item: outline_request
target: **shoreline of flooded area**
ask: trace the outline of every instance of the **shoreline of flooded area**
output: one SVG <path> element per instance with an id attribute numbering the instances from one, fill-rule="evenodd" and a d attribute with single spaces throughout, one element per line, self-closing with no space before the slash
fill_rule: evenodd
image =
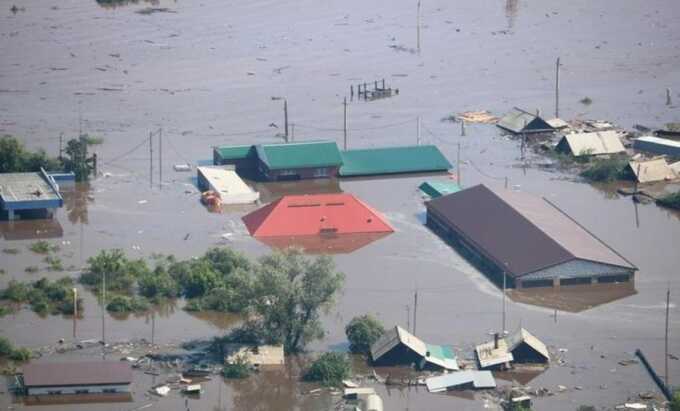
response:
<path id="1" fill-rule="evenodd" d="M 0 223 L 0 249 L 17 249 L 17 254 L 0 252 L 0 289 L 13 279 L 25 281 L 77 275 L 88 259 L 102 249 L 122 248 L 129 257 L 149 258 L 157 252 L 185 259 L 200 256 L 211 246 L 229 246 L 255 259 L 271 250 L 249 235 L 240 218 L 258 206 L 241 206 L 210 214 L 201 204 L 194 173 L 174 172 L 173 164 L 209 165 L 214 145 L 282 141 L 284 96 L 295 141 L 330 139 L 343 145 L 343 99 L 350 86 L 383 78 L 400 94 L 375 101 L 351 100 L 348 105 L 348 146 L 354 148 L 416 144 L 419 116 L 421 144 L 436 144 L 453 165 L 464 188 L 480 183 L 522 191 L 547 198 L 640 268 L 631 289 L 580 296 L 579 308 L 544 291 L 506 302 L 508 329 L 526 327 L 554 350 L 565 349 L 563 366 L 555 364 L 528 382 L 533 387 L 570 387 L 566 393 L 535 398 L 536 409 L 573 410 L 582 404 L 611 408 L 645 391 L 658 391 L 641 365 L 619 366 L 641 348 L 659 373 L 664 369 L 664 313 L 667 286 L 671 288 L 669 352 L 680 357 L 680 318 L 677 304 L 680 214 L 618 195 L 614 189 L 588 185 L 559 170 L 543 170 L 522 159 L 520 142 L 505 138 L 494 125 L 468 124 L 462 137 L 459 125 L 441 120 L 452 113 L 483 109 L 499 115 L 515 106 L 554 111 L 554 59 L 561 56 L 561 118 L 605 118 L 627 129 L 637 123 L 655 126 L 678 120 L 677 106 L 666 106 L 664 90 L 679 82 L 676 67 L 680 59 L 680 14 L 673 1 L 658 0 L 645 4 L 536 2 L 520 0 L 422 4 L 422 51 L 415 52 L 415 5 L 404 1 L 301 3 L 268 0 L 240 4 L 210 0 L 199 5 L 161 0 L 103 9 L 96 1 L 76 0 L 58 4 L 33 0 L 22 3 L 23 11 L 0 10 L 0 40 L 5 54 L 0 64 L 0 134 L 14 134 L 30 148 L 42 148 L 56 156 L 61 132 L 69 138 L 81 131 L 104 139 L 95 149 L 100 159 L 100 176 L 64 194 L 64 206 L 51 221 Z M 396 232 L 333 260 L 347 278 L 335 308 L 322 317 L 326 336 L 309 347 L 312 352 L 347 349 L 344 327 L 353 316 L 372 313 L 387 326 L 406 325 L 418 290 L 418 336 L 425 340 L 454 346 L 463 356 L 501 327 L 502 292 L 424 225 L 425 206 L 418 185 L 437 176 L 405 176 L 290 183 L 254 183 L 266 202 L 285 194 L 347 192 L 357 196 L 384 215 Z M 280 404 L 303 410 L 332 406 L 332 395 L 306 396 L 295 377 L 258 375 L 254 380 L 225 383 L 214 377 L 202 397 L 190 401 L 191 409 L 271 409 Z M 228 315 L 187 313 L 181 300 L 154 316 L 156 344 L 178 344 L 187 340 L 222 335 L 237 321 Z M 0 334 L 20 346 L 41 347 L 72 336 L 71 316 L 39 316 L 28 309 L 0 318 Z M 473 397 L 430 394 L 422 387 L 375 386 L 387 409 L 476 410 L 485 404 L 482 393 Z M 151 315 L 133 315 L 118 321 L 106 313 L 107 336 L 112 342 L 151 337 Z M 77 323 L 77 339 L 101 338 L 101 313 L 96 295 L 82 289 L 84 313 Z M 130 410 L 152 402 L 150 409 L 184 410 L 184 397 L 148 400 L 143 394 L 154 383 L 152 376 L 135 374 L 137 387 Z M 57 245 L 66 272 L 48 272 L 43 257 L 28 249 L 39 238 Z M 159 188 L 157 156 L 151 183 L 148 136 L 160 127 L 163 131 L 163 181 Z M 118 409 L 106 404 L 43 407 L 47 409 Z M 680 362 L 669 359 L 670 384 L 680 381 Z M 0 405 L 30 410 L 2 393 Z M 136 13 L 148 7 L 169 9 L 174 12 Z M 591 105 L 578 102 L 588 95 Z"/>

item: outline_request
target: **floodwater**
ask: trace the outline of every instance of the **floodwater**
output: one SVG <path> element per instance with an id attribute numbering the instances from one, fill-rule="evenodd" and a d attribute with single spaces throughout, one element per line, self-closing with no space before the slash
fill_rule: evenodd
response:
<path id="1" fill-rule="evenodd" d="M 557 312 L 535 295 L 534 305 L 508 301 L 507 329 L 524 326 L 554 349 L 565 348 L 563 365 L 555 364 L 529 381 L 531 387 L 569 387 L 566 392 L 535 400 L 536 409 L 571 410 L 582 404 L 612 406 L 655 388 L 640 365 L 618 365 L 640 347 L 659 373 L 663 373 L 665 293 L 669 284 L 672 290 L 670 353 L 680 354 L 678 292 L 680 221 L 678 214 L 579 182 L 569 176 L 522 163 L 518 142 L 502 137 L 493 125 L 469 125 L 463 138 L 458 125 L 440 120 L 452 113 L 483 108 L 500 115 L 512 106 L 554 112 L 554 59 L 561 57 L 560 115 L 564 118 L 602 118 L 628 128 L 637 123 L 654 127 L 679 119 L 677 106 L 665 106 L 665 89 L 672 86 L 674 103 L 679 104 L 680 12 L 677 1 L 621 2 L 496 0 L 422 3 L 421 53 L 416 52 L 416 4 L 411 1 L 273 1 L 132 2 L 118 7 L 102 7 L 93 0 L 44 1 L 26 0 L 14 14 L 6 1 L 0 7 L 0 133 L 16 135 L 31 148 L 41 147 L 56 156 L 61 133 L 68 139 L 80 131 L 105 138 L 97 149 L 103 175 L 65 195 L 65 205 L 52 222 L 0 224 L 1 248 L 16 248 L 20 254 L 1 253 L 0 287 L 9 281 L 73 275 L 100 249 L 120 247 L 134 258 L 169 252 L 183 259 L 199 255 L 213 245 L 231 246 L 253 257 L 268 253 L 269 247 L 249 237 L 240 217 L 257 206 L 209 214 L 201 204 L 190 173 L 173 172 L 172 164 L 209 162 L 213 145 L 280 141 L 283 120 L 281 96 L 287 99 L 294 140 L 335 139 L 342 144 L 343 100 L 351 85 L 385 79 L 400 95 L 369 102 L 352 100 L 348 106 L 348 147 L 416 144 L 417 117 L 421 117 L 421 142 L 437 144 L 455 164 L 460 143 L 460 176 L 464 187 L 479 183 L 503 185 L 505 177 L 513 188 L 547 197 L 639 267 L 633 291 L 586 300 L 587 309 L 560 306 Z M 262 185 L 267 200 L 286 193 L 348 191 L 384 213 L 397 232 L 347 254 L 335 255 L 336 266 L 346 274 L 346 285 L 336 307 L 323 318 L 327 334 L 311 350 L 346 349 L 344 326 L 353 316 L 372 312 L 385 323 L 416 326 L 418 336 L 429 342 L 454 345 L 463 358 L 472 356 L 471 348 L 501 327 L 501 292 L 424 226 L 424 207 L 417 189 L 423 176 L 399 178 L 343 180 L 338 182 Z M 202 398 L 189 400 L 192 410 L 241 409 L 329 409 L 336 403 L 333 397 L 303 395 L 310 387 L 298 382 L 299 371 L 291 371 L 240 382 L 210 381 Z M 161 344 L 220 335 L 236 320 L 218 315 L 193 315 L 182 310 L 181 301 L 154 316 L 105 317 L 108 341 L 152 336 Z M 72 336 L 72 318 L 54 316 L 42 318 L 26 309 L 0 319 L 0 333 L 19 345 L 38 347 Z M 388 410 L 479 410 L 485 405 L 483 395 L 429 395 L 422 387 L 398 389 L 377 386 Z M 185 410 L 185 400 L 177 395 L 159 400 L 144 397 L 152 377 L 136 373 L 133 409 L 153 401 L 152 409 Z M 96 297 L 84 291 L 85 311 L 76 328 L 77 339 L 101 337 L 101 319 Z M 46 272 L 43 258 L 27 248 L 38 237 L 60 246 L 59 255 L 70 272 Z M 122 409 L 108 404 L 41 407 L 56 410 Z M 153 137 L 153 181 L 150 174 L 148 135 L 162 127 L 162 151 L 157 137 Z M 680 381 L 680 362 L 669 361 L 670 383 Z M 418 293 L 417 326 L 411 319 L 415 289 Z M 149 6 L 168 10 L 147 14 L 135 12 Z M 0 393 L 0 406 L 6 407 L 13 399 Z M 589 106 L 578 103 L 586 95 L 594 101 Z M 28 266 L 39 266 L 40 273 L 25 272 Z M 162 152 L 162 185 L 158 179 Z"/>

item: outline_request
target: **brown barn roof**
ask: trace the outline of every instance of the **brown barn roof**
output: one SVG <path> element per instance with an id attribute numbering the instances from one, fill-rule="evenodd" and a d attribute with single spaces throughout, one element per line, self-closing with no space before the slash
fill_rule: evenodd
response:
<path id="1" fill-rule="evenodd" d="M 24 383 L 26 387 L 51 386 L 92 385 L 127 384 L 131 383 L 132 379 L 132 371 L 129 365 L 124 362 L 99 361 L 87 362 L 51 363 L 31 363 L 23 366 Z"/>
<path id="2" fill-rule="evenodd" d="M 505 266 L 509 275 L 516 277 L 575 259 L 581 259 L 634 269 L 633 265 L 548 201 L 539 197 L 507 190 L 493 190 L 483 185 L 478 185 L 468 189 L 432 200 L 427 204 L 428 212 L 433 212 L 460 233 L 480 251 L 501 267 Z"/>

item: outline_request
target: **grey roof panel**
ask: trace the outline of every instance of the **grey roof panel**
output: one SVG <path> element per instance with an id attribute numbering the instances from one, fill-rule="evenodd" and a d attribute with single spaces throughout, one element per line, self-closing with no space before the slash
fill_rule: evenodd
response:
<path id="1" fill-rule="evenodd" d="M 132 371 L 128 363 L 116 361 L 93 361 L 91 362 L 38 363 L 30 363 L 23 366 L 24 382 L 25 386 L 32 387 L 86 385 L 129 384 L 132 380 Z"/>

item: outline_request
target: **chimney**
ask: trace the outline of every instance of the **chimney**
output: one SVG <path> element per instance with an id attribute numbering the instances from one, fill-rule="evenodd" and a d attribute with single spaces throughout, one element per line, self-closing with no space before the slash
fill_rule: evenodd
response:
<path id="1" fill-rule="evenodd" d="M 494 333 L 494 349 L 498 349 L 499 347 L 499 343 L 498 345 L 499 339 L 499 335 L 498 333 Z"/>

